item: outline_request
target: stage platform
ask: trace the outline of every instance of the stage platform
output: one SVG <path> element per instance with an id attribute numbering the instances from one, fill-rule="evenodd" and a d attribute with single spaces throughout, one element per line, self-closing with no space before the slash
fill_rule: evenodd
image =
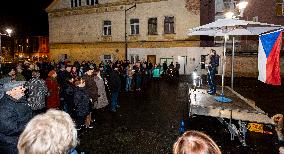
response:
<path id="1" fill-rule="evenodd" d="M 228 87 L 224 87 L 224 96 L 233 100 L 229 103 L 223 103 L 215 101 L 215 97 L 220 96 L 220 92 L 215 95 L 209 95 L 207 92 L 208 89 L 205 85 L 196 89 L 190 88 L 188 92 L 189 100 L 189 115 L 199 115 L 210 116 L 218 118 L 224 118 L 238 120 L 246 122 L 254 122 L 264 124 L 270 124 L 274 125 L 274 124 L 270 117 L 262 110 L 256 106 L 254 101 L 245 98 L 230 88 Z M 222 88 L 218 87 L 218 90 Z"/>

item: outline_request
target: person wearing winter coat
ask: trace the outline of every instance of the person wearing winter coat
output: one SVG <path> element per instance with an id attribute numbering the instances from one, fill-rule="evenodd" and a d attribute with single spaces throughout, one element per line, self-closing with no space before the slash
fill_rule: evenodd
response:
<path id="1" fill-rule="evenodd" d="M 117 67 L 113 69 L 115 70 L 110 71 L 109 84 L 110 89 L 111 93 L 111 110 L 112 112 L 116 112 L 116 110 L 119 106 L 118 103 L 118 97 L 121 86 L 121 83 L 119 75 L 118 68 Z"/>
<path id="2" fill-rule="evenodd" d="M 86 71 L 83 77 L 83 79 L 84 79 L 86 83 L 85 87 L 86 91 L 88 94 L 90 98 L 90 113 L 88 117 L 87 118 L 88 123 L 90 123 L 91 123 L 92 119 L 92 110 L 94 106 L 94 104 L 98 99 L 98 88 L 95 81 L 94 80 L 94 67 L 92 66 L 86 67 Z M 87 124 L 89 125 L 91 124 Z M 92 127 L 91 125 L 90 127 Z"/>
<path id="3" fill-rule="evenodd" d="M 45 112 L 46 106 L 46 102 L 45 104 L 47 93 L 48 95 L 48 89 L 44 80 L 39 78 L 40 77 L 40 73 L 39 72 L 34 70 L 33 72 L 32 70 L 32 79 L 26 82 L 25 85 L 26 90 L 27 88 L 28 102 L 35 115 L 40 113 Z"/>
<path id="4" fill-rule="evenodd" d="M 161 70 L 157 67 L 157 64 L 155 64 L 152 72 L 153 76 L 154 81 L 155 80 L 159 80 L 161 74 Z"/>
<path id="5" fill-rule="evenodd" d="M 74 83 L 74 79 L 70 77 L 67 78 L 67 82 L 65 83 L 63 88 L 64 94 L 64 99 L 66 102 L 66 112 L 70 114 L 70 116 L 74 119 L 76 118 L 76 114 L 74 108 L 75 110 L 74 99 L 74 91 L 76 87 L 75 87 Z"/>
<path id="6" fill-rule="evenodd" d="M 85 88 L 88 94 L 92 100 L 91 100 L 92 102 L 97 101 L 98 97 L 98 88 L 95 81 L 94 80 L 94 69 L 93 67 L 90 67 L 86 68 L 86 71 L 84 75 L 83 74 L 83 79 L 84 79 L 86 83 Z"/>
<path id="7" fill-rule="evenodd" d="M 95 81 L 98 88 L 98 96 L 99 96 L 97 101 L 95 102 L 94 103 L 94 107 L 95 109 L 99 109 L 104 107 L 108 105 L 109 103 L 107 98 L 105 86 L 104 81 L 101 76 L 100 74 L 100 70 L 96 70 L 95 73 L 96 74 L 94 78 L 94 82 Z"/>
<path id="8" fill-rule="evenodd" d="M 56 71 L 53 70 L 49 72 L 48 77 L 46 80 L 46 86 L 47 84 L 49 94 L 47 98 L 47 104 L 46 102 L 47 109 L 54 108 L 59 108 L 60 104 L 59 93 L 59 84 L 58 84 L 56 79 L 57 75 Z"/>
<path id="9" fill-rule="evenodd" d="M 17 148 L 18 138 L 24 129 L 26 124 L 27 124 L 32 117 L 32 111 L 30 107 L 29 108 L 28 103 L 24 95 L 25 88 L 23 86 L 25 82 L 23 81 L 15 81 L 13 82 L 9 82 L 5 83 L 1 86 L 0 107 L 0 152 L 4 154 L 16 154 L 18 153 Z"/>
<path id="10" fill-rule="evenodd" d="M 76 125 L 77 129 L 81 129 L 79 128 L 84 125 L 84 121 L 85 121 L 90 112 L 90 98 L 85 88 L 86 82 L 85 84 L 85 80 L 82 79 L 75 82 L 76 89 L 75 87 L 74 91 L 74 103 L 76 111 Z M 88 127 L 89 127 L 90 124 L 89 123 L 85 123 L 85 126 Z"/>

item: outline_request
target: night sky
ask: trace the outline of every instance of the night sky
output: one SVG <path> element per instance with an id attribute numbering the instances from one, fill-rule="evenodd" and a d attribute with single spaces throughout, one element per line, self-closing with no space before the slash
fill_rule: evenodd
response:
<path id="1" fill-rule="evenodd" d="M 54 0 L 1 0 L 0 3 L 1 8 L 0 9 L 0 33 L 4 32 L 7 27 L 12 28 L 14 31 L 14 36 L 36 36 L 43 35 L 47 36 L 48 34 L 48 17 L 46 11 L 45 13 L 45 8 Z"/>

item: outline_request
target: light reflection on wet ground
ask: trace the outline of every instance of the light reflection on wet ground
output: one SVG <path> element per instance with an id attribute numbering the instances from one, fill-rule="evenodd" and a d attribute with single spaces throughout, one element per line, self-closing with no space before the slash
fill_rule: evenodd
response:
<path id="1" fill-rule="evenodd" d="M 220 147 L 223 153 L 262 153 L 267 154 L 278 153 L 277 145 L 275 145 L 276 135 L 267 135 L 256 133 L 248 133 L 248 147 L 243 147 L 237 139 L 231 142 L 229 133 L 225 128 L 216 118 L 199 116 L 188 119 L 187 114 L 187 100 L 186 83 L 182 82 L 178 84 L 161 81 L 158 83 L 152 83 L 143 94 L 137 93 L 121 93 L 120 98 L 120 107 L 116 113 L 112 113 L 108 111 L 100 111 L 96 112 L 96 122 L 95 127 L 91 130 L 83 131 L 80 136 L 81 142 L 79 147 L 79 151 L 84 151 L 87 153 L 171 153 L 173 144 L 179 135 L 179 122 L 183 117 L 186 121 L 187 129 L 193 129 L 203 131 L 212 137 Z M 246 92 L 245 97 L 252 99 L 258 97 L 253 95 L 257 93 L 254 87 L 259 87 L 258 82 L 250 87 L 247 83 L 253 84 L 251 80 L 235 81 L 241 83 L 239 87 L 235 85 L 236 89 L 242 89 L 239 93 Z M 266 104 L 258 105 L 259 106 L 269 106 L 273 110 L 265 112 L 272 112 L 269 114 L 274 114 L 274 112 L 280 112 Z M 267 94 L 270 90 L 262 88 Z M 284 93 L 275 95 L 283 97 Z"/>

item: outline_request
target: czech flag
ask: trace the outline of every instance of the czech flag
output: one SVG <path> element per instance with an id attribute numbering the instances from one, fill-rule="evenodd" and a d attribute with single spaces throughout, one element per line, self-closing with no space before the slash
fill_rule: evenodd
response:
<path id="1" fill-rule="evenodd" d="M 258 59 L 258 69 L 259 73 L 258 80 L 259 80 L 265 83 L 275 85 L 281 85 L 280 70 L 280 48 L 282 37 L 282 28 L 281 30 L 265 34 L 259 36 L 259 40 Z"/>

